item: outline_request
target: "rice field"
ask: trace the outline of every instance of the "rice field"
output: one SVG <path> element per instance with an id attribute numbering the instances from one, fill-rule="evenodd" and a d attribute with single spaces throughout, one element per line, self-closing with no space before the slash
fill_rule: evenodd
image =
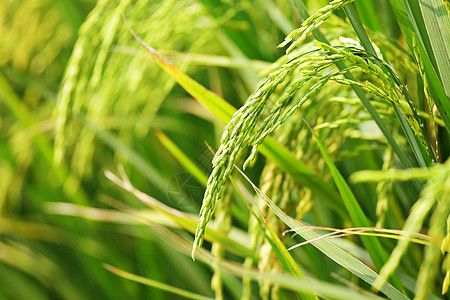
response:
<path id="1" fill-rule="evenodd" d="M 274 299 L 449 299 L 450 277 L 450 3 L 446 0 L 163 0 L 63 0 L 1 0 L 0 13 L 0 299 Z"/>

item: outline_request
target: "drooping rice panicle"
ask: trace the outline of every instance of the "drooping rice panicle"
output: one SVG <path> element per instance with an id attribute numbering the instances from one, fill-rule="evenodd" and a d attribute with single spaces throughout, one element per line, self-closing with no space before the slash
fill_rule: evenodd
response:
<path id="1" fill-rule="evenodd" d="M 411 127 L 430 157 L 435 157 L 427 135 L 423 121 L 420 117 L 418 111 L 409 94 L 408 89 L 396 73 L 383 61 L 375 57 L 371 56 L 364 51 L 356 48 L 345 48 L 339 49 L 316 41 L 317 46 L 331 53 L 335 53 L 342 54 L 346 60 L 355 65 L 368 74 L 372 75 L 374 79 L 378 80 L 381 88 L 376 88 L 373 84 L 369 82 L 368 85 L 371 91 L 375 91 L 376 95 L 387 101 L 392 102 L 398 106 L 406 118 Z M 389 76 L 375 64 L 371 62 L 371 59 L 376 59 L 386 68 L 391 76 Z M 397 92 L 400 91 L 409 106 L 404 105 Z"/>
<path id="2" fill-rule="evenodd" d="M 392 299 L 447 297 L 450 283 L 449 114 L 448 56 L 450 25 L 449 0 L 368 1 L 328 0 L 325 7 L 317 11 L 322 2 L 302 0 L 287 1 L 127 0 L 0 0 L 0 235 L 0 298 L 23 299 L 44 299 L 50 295 L 63 299 L 99 298 L 110 299 L 134 296 L 155 299 L 173 294 L 194 299 L 277 299 L 306 298 L 372 299 L 382 295 L 370 289 L 385 258 L 382 250 L 392 254 L 381 275 L 409 275 L 384 286 L 382 293 Z M 206 139 L 209 143 L 223 127 L 219 120 L 231 119 L 228 103 L 238 105 L 249 101 L 234 117 L 223 136 L 221 149 L 215 159 L 210 185 L 204 204 L 195 242 L 200 245 L 207 225 L 208 249 L 197 249 L 198 265 L 186 260 L 192 245 L 190 237 L 195 228 L 195 212 L 209 172 L 210 156 L 200 160 L 196 149 Z M 241 196 L 226 183 L 234 164 L 250 168 L 248 176 L 260 186 L 254 188 L 264 199 L 254 197 L 236 180 Z M 367 216 L 366 228 L 353 228 L 347 198 L 342 192 L 347 182 L 362 217 Z M 133 40 L 134 35 L 145 49 L 158 49 L 156 65 Z M 155 143 L 154 133 L 166 130 L 174 142 Z M 111 275 L 94 262 L 106 260 L 120 265 L 124 270 L 106 265 Z M 114 168 L 123 163 L 119 178 L 101 170 Z M 284 57 L 276 45 L 288 34 Z M 111 189 L 103 174 L 128 194 Z M 320 153 L 312 135 L 317 135 L 326 150 Z M 310 224 L 304 230 L 295 228 L 297 219 Z M 364 241 L 381 238 L 382 248 Z M 292 229 L 302 236 L 284 235 Z M 367 45 L 364 36 L 370 39 L 375 52 Z M 109 288 L 96 289 L 95 281 Z M 252 203 L 233 202 L 235 197 Z M 125 23 L 137 31 L 131 35 Z M 210 87 L 215 96 L 201 86 Z M 264 157 L 257 157 L 259 147 Z M 305 278 L 294 278 L 304 272 Z"/>
<path id="3" fill-rule="evenodd" d="M 323 7 L 303 22 L 299 28 L 291 32 L 285 39 L 278 47 L 283 47 L 290 43 L 295 37 L 300 36 L 287 48 L 286 53 L 291 52 L 294 48 L 301 44 L 311 33 L 314 29 L 318 27 L 330 17 L 335 10 L 337 10 L 354 1 L 355 0 L 332 0 L 328 5 Z"/>
<path id="4" fill-rule="evenodd" d="M 441 171 L 442 176 L 448 176 L 446 181 L 438 192 L 439 201 L 436 206 L 436 210 L 431 215 L 428 235 L 430 236 L 431 243 L 425 247 L 424 256 L 424 261 L 421 265 L 417 280 L 415 292 L 416 292 L 415 297 L 418 299 L 429 299 L 431 292 L 431 287 L 435 284 L 435 280 L 439 272 L 439 268 L 436 268 L 441 259 L 441 246 L 439 243 L 444 235 L 446 234 L 447 221 L 450 215 L 450 168 L 448 168 L 449 164 L 445 164 L 447 168 L 443 167 Z"/>

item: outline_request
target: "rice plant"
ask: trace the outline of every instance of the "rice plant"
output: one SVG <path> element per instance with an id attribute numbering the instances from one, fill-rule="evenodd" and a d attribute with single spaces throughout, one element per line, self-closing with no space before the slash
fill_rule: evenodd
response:
<path id="1" fill-rule="evenodd" d="M 447 0 L 342 0 L 322 1 L 142 0 L 133 1 L 45 0 L 1 1 L 0 6 L 0 99 L 2 106 L 0 156 L 0 298 L 5 299 L 381 299 L 447 299 L 450 282 L 450 141 L 450 18 Z"/>

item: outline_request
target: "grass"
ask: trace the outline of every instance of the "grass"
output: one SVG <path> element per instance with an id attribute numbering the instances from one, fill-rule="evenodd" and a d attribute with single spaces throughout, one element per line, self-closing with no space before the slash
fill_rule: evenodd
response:
<path id="1" fill-rule="evenodd" d="M 450 280 L 449 242 L 450 238 L 450 134 L 449 4 L 438 0 L 229 1 L 175 0 L 100 1 L 80 0 L 8 0 L 0 2 L 0 248 L 0 299 L 187 299 L 447 299 Z"/>

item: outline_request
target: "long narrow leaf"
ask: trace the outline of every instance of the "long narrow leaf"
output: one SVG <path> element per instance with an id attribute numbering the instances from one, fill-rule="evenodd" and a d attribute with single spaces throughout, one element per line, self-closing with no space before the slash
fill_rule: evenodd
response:
<path id="1" fill-rule="evenodd" d="M 289 267 L 288 271 L 298 277 L 305 280 L 305 278 L 303 274 L 288 251 L 285 247 L 268 221 L 264 217 L 264 221 L 271 236 L 273 241 L 280 253 L 278 254 L 281 256 L 283 264 Z M 319 299 L 312 293 L 304 293 L 303 291 L 299 291 L 299 295 L 301 296 L 301 299 Z"/>
<path id="2" fill-rule="evenodd" d="M 180 163 L 201 183 L 206 187 L 207 179 L 208 179 L 206 175 L 192 162 L 180 148 L 161 131 L 155 128 L 155 133 L 157 137 L 164 146 L 168 149 L 171 154 L 175 156 Z"/>
<path id="3" fill-rule="evenodd" d="M 378 126 L 396 154 L 401 162 L 405 167 L 412 167 L 412 164 L 404 152 L 400 147 L 385 123 L 375 109 L 366 96 L 363 90 L 357 86 L 353 85 L 352 87 L 354 91 L 362 103 Z M 302 18 L 306 19 L 310 16 L 302 0 L 294 0 L 296 7 L 297 7 Z M 330 44 L 326 37 L 321 33 L 319 29 L 315 29 L 313 32 L 314 37 L 320 42 L 330 45 Z M 355 79 L 351 73 L 348 72 L 343 75 L 349 80 L 354 81 Z M 340 61 L 335 63 L 340 70 L 345 69 L 345 64 Z"/>
<path id="4" fill-rule="evenodd" d="M 337 246 L 329 240 L 319 239 L 319 235 L 305 226 L 300 222 L 290 217 L 281 210 L 273 201 L 260 191 L 242 171 L 238 169 L 240 173 L 244 176 L 258 194 L 279 218 L 294 231 L 306 240 L 314 240 L 311 244 L 334 261 L 366 282 L 372 285 L 378 278 L 384 283 L 380 291 L 391 299 L 410 299 L 383 279 L 375 272 L 359 260 Z"/>
<path id="5" fill-rule="evenodd" d="M 260 226 L 260 228 L 269 244 L 271 245 L 272 249 L 279 260 L 285 271 L 305 281 L 305 277 L 291 255 L 281 241 L 276 233 L 273 228 L 267 220 L 262 211 L 256 208 L 256 205 L 250 206 L 243 196 L 241 198 L 249 211 L 253 214 Z M 300 290 L 299 289 L 298 293 L 301 299 L 317 299 L 317 297 L 314 293 L 306 291 Z M 231 181 L 236 188 L 237 186 L 233 179 Z"/>
<path id="6" fill-rule="evenodd" d="M 420 6 L 424 20 L 426 31 L 429 37 L 433 53 L 432 54 L 436 61 L 437 69 L 448 97 L 450 94 L 450 17 L 448 12 L 446 9 L 443 1 L 435 0 L 424 0 L 418 2 Z"/>
<path id="7" fill-rule="evenodd" d="M 396 115 L 400 122 L 400 124 L 410 144 L 414 154 L 419 164 L 422 168 L 426 168 L 431 162 L 429 158 L 420 150 L 416 137 L 402 113 L 396 104 L 392 103 L 392 106 Z M 350 4 L 343 8 L 346 12 L 352 25 L 360 40 L 361 44 L 367 52 L 375 56 L 376 56 L 376 52 L 369 38 L 366 33 L 360 20 L 358 17 L 356 10 L 353 4 Z M 385 70 L 379 61 L 375 60 L 374 63 L 383 70 L 386 74 L 390 75 L 390 73 Z M 426 135 L 424 135 L 426 140 Z"/>
<path id="8" fill-rule="evenodd" d="M 377 299 L 384 299 L 374 294 L 368 293 L 362 293 L 351 288 L 336 284 L 332 284 L 310 278 L 306 281 L 302 279 L 284 274 L 278 274 L 263 272 L 256 270 L 246 268 L 239 264 L 224 259 L 216 262 L 222 269 L 236 276 L 250 278 L 254 280 L 266 280 L 277 284 L 281 287 L 294 291 L 298 290 L 309 291 L 313 292 L 326 299 L 339 299 L 343 300 L 354 299 L 362 300 Z M 176 245 L 175 249 L 187 256 L 191 255 L 192 242 L 186 240 L 169 230 L 162 228 L 152 228 L 161 236 L 164 241 L 170 241 L 171 246 Z M 215 258 L 209 251 L 199 248 L 197 256 L 198 260 L 210 265 L 216 263 Z"/>

